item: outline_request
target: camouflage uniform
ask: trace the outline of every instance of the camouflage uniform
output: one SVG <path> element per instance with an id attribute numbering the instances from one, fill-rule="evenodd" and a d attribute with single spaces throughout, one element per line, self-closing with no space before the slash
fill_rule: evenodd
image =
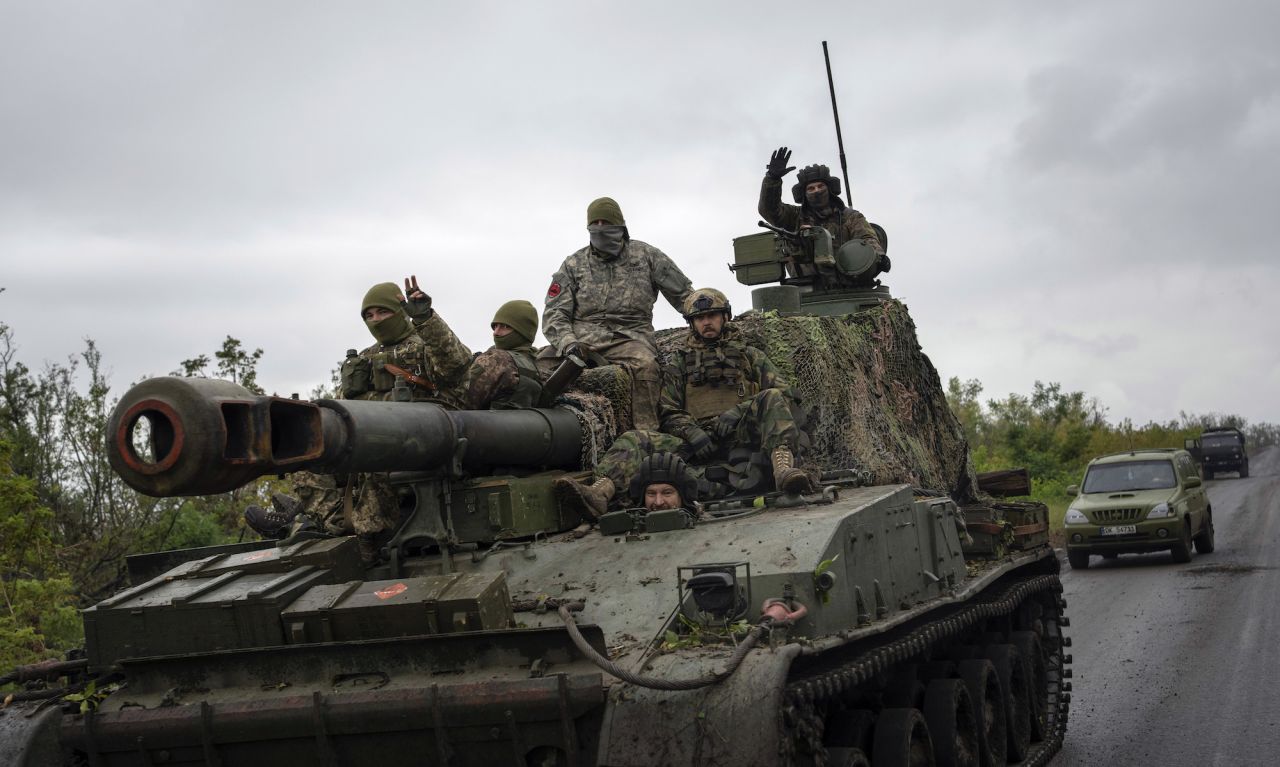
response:
<path id="1" fill-rule="evenodd" d="M 691 334 L 685 344 L 663 371 L 663 383 L 659 404 L 662 431 L 688 441 L 701 432 L 715 434 L 718 422 L 733 420 L 732 430 L 722 429 L 717 455 L 727 454 L 729 447 L 747 447 L 768 452 L 780 447 L 796 448 L 800 433 L 790 406 L 797 397 L 765 354 L 739 340 L 732 325 L 727 323 L 722 334 L 716 341 L 707 342 Z"/>
<path id="2" fill-rule="evenodd" d="M 615 440 L 594 470 L 596 476 L 609 478 L 619 488 L 628 488 L 633 478 L 639 474 L 646 459 L 657 453 L 678 453 L 687 449 L 685 440 L 664 432 L 649 430 L 634 430 L 623 433 Z M 706 476 L 708 467 L 687 463 L 688 469 L 696 477 L 698 484 L 698 497 L 704 500 L 724 497 L 732 493 L 733 489 L 727 482 L 715 481 Z M 627 499 L 619 497 L 616 502 L 621 503 Z"/>
<path id="3" fill-rule="evenodd" d="M 884 255 L 884 249 L 875 231 L 863 214 L 847 206 L 835 195 L 831 195 L 831 205 L 823 215 L 806 205 L 801 206 L 784 203 L 781 197 L 783 181 L 766 175 L 762 183 L 757 211 L 769 224 L 795 232 L 802 226 L 822 226 L 832 235 L 833 249 L 837 250 L 846 242 L 859 240 L 873 248 L 877 254 Z"/>
<path id="4" fill-rule="evenodd" d="M 539 356 L 538 365 L 545 378 L 557 367 L 566 348 L 573 342 L 586 344 L 610 361 L 627 369 L 633 380 L 633 419 L 636 429 L 657 427 L 656 411 L 660 375 L 653 338 L 652 311 L 659 291 L 678 311 L 692 288 L 690 281 L 669 257 L 656 248 L 638 240 L 627 240 L 620 255 L 614 257 L 587 246 L 569 256 L 555 273 L 546 297 L 542 323 L 543 332 L 550 344 Z"/>
<path id="5" fill-rule="evenodd" d="M 436 383 L 441 389 L 440 399 L 453 403 L 457 409 L 499 409 L 534 406 L 541 391 L 541 380 L 536 363 L 536 353 L 531 345 L 525 344 L 508 351 L 494 347 L 474 356 L 434 310 L 431 317 L 416 325 L 418 336 L 425 342 L 429 359 L 438 377 Z"/>

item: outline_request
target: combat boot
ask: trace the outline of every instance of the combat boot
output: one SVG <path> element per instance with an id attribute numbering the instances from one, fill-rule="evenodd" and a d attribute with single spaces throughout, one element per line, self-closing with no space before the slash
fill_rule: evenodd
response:
<path id="1" fill-rule="evenodd" d="M 593 484 L 589 485 L 565 476 L 554 481 L 553 488 L 560 501 L 578 512 L 584 520 L 594 521 L 607 512 L 609 503 L 616 491 L 613 481 L 607 477 L 598 477 Z"/>
<path id="2" fill-rule="evenodd" d="M 244 515 L 245 523 L 252 529 L 264 538 L 275 539 L 283 539 L 288 533 L 290 525 L 298 513 L 298 502 L 288 503 L 282 503 L 276 498 L 294 500 L 287 496 L 277 493 L 272 498 L 272 509 L 268 510 L 261 506 L 253 505 L 247 506 Z"/>
<path id="3" fill-rule="evenodd" d="M 788 447 L 777 447 L 770 454 L 776 488 L 783 493 L 794 494 L 811 492 L 812 488 L 807 474 L 794 466 L 794 456 Z"/>

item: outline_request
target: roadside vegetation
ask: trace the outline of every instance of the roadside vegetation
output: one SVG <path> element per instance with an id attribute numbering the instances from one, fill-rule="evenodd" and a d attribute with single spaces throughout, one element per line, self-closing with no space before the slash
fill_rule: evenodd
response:
<path id="1" fill-rule="evenodd" d="M 947 397 L 950 407 L 964 427 L 976 472 L 1025 467 L 1032 478 L 1032 498 L 1049 506 L 1051 528 L 1060 529 L 1070 499 L 1066 494 L 1066 486 L 1079 483 L 1088 462 L 1097 456 L 1139 449 L 1169 447 L 1182 448 L 1186 438 L 1198 437 L 1204 429 L 1217 426 L 1234 426 L 1244 430 L 1249 450 L 1280 443 L 1280 426 L 1268 423 L 1250 424 L 1240 415 L 1223 413 L 1181 414 L 1177 420 L 1138 426 L 1127 418 L 1111 423 L 1104 405 L 1084 392 L 1064 392 L 1059 384 L 1036 382 L 1030 395 L 1010 394 L 1002 399 L 981 399 L 983 384 L 973 379 L 964 381 L 954 377 L 948 381 Z"/>

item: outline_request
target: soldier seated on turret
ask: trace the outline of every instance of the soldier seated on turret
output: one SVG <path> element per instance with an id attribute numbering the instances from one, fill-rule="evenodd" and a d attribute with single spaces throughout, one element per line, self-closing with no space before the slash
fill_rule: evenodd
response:
<path id="1" fill-rule="evenodd" d="M 824 227 L 832 236 L 832 251 L 838 251 L 846 242 L 861 241 L 873 249 L 878 256 L 877 265 L 858 279 L 870 285 L 878 274 L 890 271 L 890 262 L 885 252 L 884 245 L 876 231 L 863 214 L 847 206 L 840 198 L 841 182 L 825 165 L 809 165 L 799 171 L 798 182 L 792 188 L 792 196 L 797 205 L 786 204 L 781 199 L 782 178 L 796 168 L 788 165 L 791 153 L 787 147 L 781 147 L 771 155 L 762 184 L 758 205 L 758 213 L 770 224 L 791 231 L 816 226 Z"/>
<path id="2" fill-rule="evenodd" d="M 457 409 L 503 409 L 535 406 L 543 388 L 535 363 L 536 351 L 532 345 L 538 326 L 537 310 L 527 301 L 509 301 L 498 309 L 491 324 L 495 345 L 485 352 L 473 356 L 434 309 L 414 277 L 405 280 L 406 297 L 394 283 L 380 283 L 369 290 L 362 303 L 361 316 L 378 343 L 358 353 L 350 352 L 341 368 L 341 399 L 429 401 Z M 301 472 L 294 475 L 294 499 L 280 493 L 273 496 L 271 509 L 250 505 L 245 512 L 246 524 L 264 537 L 282 537 L 290 533 L 296 519 L 303 518 L 330 535 L 361 535 L 362 547 L 371 557 L 378 541 L 388 536 L 399 523 L 399 506 L 395 493 L 380 475 L 334 476 Z"/>
<path id="3" fill-rule="evenodd" d="M 795 466 L 794 451 L 801 436 L 790 405 L 796 396 L 765 354 L 739 340 L 730 322 L 731 306 L 719 290 L 704 288 L 691 293 L 684 306 L 684 316 L 690 325 L 690 337 L 663 372 L 659 409 L 662 431 L 634 430 L 620 435 L 594 470 L 594 482 L 589 485 L 565 477 L 554 484 L 560 498 L 591 520 L 606 513 L 618 487 L 623 486 L 638 472 L 643 461 L 653 453 L 678 452 L 690 456 L 695 465 L 691 467 L 704 482 L 703 498 L 721 497 L 745 489 L 723 472 L 713 472 L 725 480 L 706 481 L 711 465 L 723 466 L 734 448 L 764 451 L 769 457 L 775 488 L 788 494 L 810 491 L 809 475 Z"/>

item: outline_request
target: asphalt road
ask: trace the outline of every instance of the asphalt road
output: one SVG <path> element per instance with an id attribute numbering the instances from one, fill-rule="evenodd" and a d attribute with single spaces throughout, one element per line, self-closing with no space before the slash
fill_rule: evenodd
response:
<path id="1" fill-rule="evenodd" d="M 1215 518 L 1217 550 L 1207 555 L 1194 554 L 1191 564 L 1173 564 L 1168 553 L 1123 556 L 1109 562 L 1095 556 L 1088 571 L 1072 571 L 1064 561 L 1064 581 L 1074 658 L 1072 703 L 1064 747 L 1052 763 L 1055 767 L 1074 765 L 1280 765 L 1280 449 L 1270 448 L 1251 456 L 1251 477 L 1241 480 L 1231 476 L 1206 483 Z"/>

